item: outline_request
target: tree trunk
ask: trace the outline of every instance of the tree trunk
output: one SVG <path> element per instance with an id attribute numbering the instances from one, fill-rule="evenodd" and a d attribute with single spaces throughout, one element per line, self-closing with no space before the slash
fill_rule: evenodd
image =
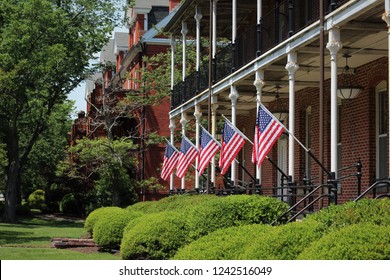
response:
<path id="1" fill-rule="evenodd" d="M 17 223 L 16 216 L 17 194 L 18 187 L 20 167 L 19 148 L 18 133 L 12 128 L 7 136 L 7 148 L 9 165 L 8 169 L 6 185 L 6 193 L 5 200 L 6 198 L 5 209 L 5 222 L 10 223 Z"/>

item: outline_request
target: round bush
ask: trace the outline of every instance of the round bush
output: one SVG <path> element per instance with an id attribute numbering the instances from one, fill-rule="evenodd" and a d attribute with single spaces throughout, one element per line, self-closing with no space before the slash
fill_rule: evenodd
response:
<path id="1" fill-rule="evenodd" d="M 259 237 L 269 234 L 278 228 L 269 225 L 259 224 L 255 224 L 253 225 L 247 225 L 235 227 L 231 227 L 217 230 L 187 245 L 180 248 L 172 259 L 179 260 L 237 260 L 250 247 L 254 244 Z"/>
<path id="2" fill-rule="evenodd" d="M 122 210 L 122 209 L 118 207 L 112 206 L 110 207 L 106 207 L 98 208 L 92 211 L 87 217 L 84 223 L 84 228 L 89 234 L 93 235 L 94 225 L 95 227 L 96 222 L 110 212 L 117 211 L 119 214 Z"/>
<path id="3" fill-rule="evenodd" d="M 129 221 L 141 216 L 142 214 L 138 212 L 131 212 L 124 209 L 113 209 L 107 212 L 96 221 L 93 231 L 93 240 L 101 247 L 107 249 L 119 249 L 123 235 L 123 231 Z"/>
<path id="4" fill-rule="evenodd" d="M 307 260 L 386 260 L 390 259 L 390 226 L 382 226 L 365 223 L 361 223 L 349 226 L 348 226 L 339 230 L 331 232 L 319 240 L 313 243 L 298 256 L 298 259 Z"/>
<path id="5" fill-rule="evenodd" d="M 43 210 L 46 208 L 45 201 L 45 191 L 41 189 L 37 189 L 37 190 L 30 194 L 27 201 L 30 208 L 33 209 L 38 209 Z"/>
<path id="6" fill-rule="evenodd" d="M 249 245 L 246 251 L 238 259 L 248 259 L 257 260 L 261 259 L 266 260 L 294 260 L 308 245 L 322 237 L 325 233 L 326 228 L 320 223 L 313 221 L 308 221 L 306 222 L 295 222 L 275 227 L 275 229 L 267 233 L 259 235 L 250 247 Z"/>
<path id="7" fill-rule="evenodd" d="M 314 214 L 307 216 L 306 220 L 314 220 L 324 224 L 325 226 L 339 228 L 346 226 L 363 222 L 367 222 L 379 225 L 390 225 L 390 199 L 363 199 L 356 202 L 350 202 L 340 205 L 333 205 Z"/>
<path id="8" fill-rule="evenodd" d="M 250 224 L 257 224 L 261 223 L 265 224 L 269 224 L 288 209 L 288 205 L 274 198 L 270 197 L 250 195 L 235 195 L 213 200 L 206 201 L 205 203 L 190 208 L 188 212 L 188 224 L 189 230 L 188 241 L 190 242 L 197 239 L 202 236 L 221 228 Z"/>
<path id="9" fill-rule="evenodd" d="M 168 259 L 174 255 L 178 248 L 182 246 L 185 242 L 187 231 L 185 219 L 185 214 L 173 212 L 163 212 L 161 213 L 147 214 L 131 222 L 126 226 L 120 248 L 121 259 L 152 259 L 159 260 Z"/>

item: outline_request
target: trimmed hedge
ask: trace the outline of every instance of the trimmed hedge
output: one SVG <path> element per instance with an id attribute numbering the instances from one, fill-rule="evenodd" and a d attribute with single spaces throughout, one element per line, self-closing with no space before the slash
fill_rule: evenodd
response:
<path id="1" fill-rule="evenodd" d="M 270 197 L 250 195 L 235 195 L 208 201 L 190 209 L 187 217 L 188 221 L 189 232 L 188 241 L 191 242 L 209 233 L 221 228 L 251 224 L 269 224 L 288 209 L 288 205 L 274 198 Z"/>
<path id="2" fill-rule="evenodd" d="M 87 232 L 93 236 L 93 233 L 94 227 L 97 221 L 103 217 L 108 213 L 109 213 L 113 211 L 118 211 L 116 212 L 121 213 L 121 208 L 113 206 L 109 206 L 111 207 L 106 207 L 98 208 L 92 211 L 87 217 L 84 223 L 84 228 Z"/>
<path id="3" fill-rule="evenodd" d="M 239 256 L 245 252 L 251 245 L 252 247 L 255 241 L 260 237 L 271 233 L 277 229 L 277 227 L 273 227 L 269 225 L 257 224 L 255 225 L 247 225 L 222 229 L 217 230 L 185 246 L 180 248 L 172 259 L 179 260 L 232 260 L 239 259 Z"/>
<path id="4" fill-rule="evenodd" d="M 367 222 L 379 225 L 390 225 L 390 199 L 363 199 L 356 202 L 350 202 L 340 205 L 333 205 L 309 216 L 304 220 L 313 220 L 321 223 L 328 227 L 340 228 L 345 226 L 363 222 Z"/>
<path id="5" fill-rule="evenodd" d="M 315 242 L 298 256 L 298 259 L 305 260 L 386 260 L 390 259 L 390 226 L 382 226 L 364 223 L 360 223 L 354 225 L 348 226 L 337 231 L 332 232 Z"/>
<path id="6" fill-rule="evenodd" d="M 162 199 L 158 201 L 150 201 L 140 202 L 130 206 L 126 209 L 133 211 L 138 211 L 149 214 L 154 213 L 158 213 L 166 211 L 178 211 L 187 209 L 205 202 L 211 200 L 216 200 L 221 198 L 215 195 L 199 195 L 186 194 L 182 195 L 173 195 Z"/>
<path id="7" fill-rule="evenodd" d="M 108 249 L 119 249 L 123 235 L 123 231 L 126 226 L 130 221 L 143 215 L 142 213 L 138 212 L 134 212 L 128 211 L 121 209 L 111 209 L 111 211 L 108 211 L 96 221 L 93 231 L 93 239 L 100 247 Z"/>
<path id="8" fill-rule="evenodd" d="M 326 228 L 320 223 L 313 221 L 309 221 L 305 222 L 295 222 L 280 226 L 268 233 L 260 235 L 256 240 L 238 259 L 252 259 L 275 260 L 293 260 L 307 247 L 313 242 L 322 237 L 326 233 Z"/>
<path id="9" fill-rule="evenodd" d="M 176 251 L 185 243 L 187 232 L 185 214 L 173 212 L 163 212 L 159 213 L 147 214 L 131 222 L 125 228 L 121 245 L 120 253 L 122 259 L 156 259 L 154 260 L 168 259 L 173 256 Z"/>
<path id="10" fill-rule="evenodd" d="M 27 198 L 28 206 L 32 209 L 36 209 L 45 210 L 47 207 L 45 203 L 45 191 L 41 189 L 37 189 L 29 195 L 28 200 Z"/>

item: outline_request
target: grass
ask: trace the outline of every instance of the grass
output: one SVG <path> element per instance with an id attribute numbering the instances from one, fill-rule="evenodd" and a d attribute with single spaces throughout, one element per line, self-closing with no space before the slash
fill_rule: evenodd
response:
<path id="1" fill-rule="evenodd" d="M 73 221 L 63 220 L 45 219 L 36 217 L 20 218 L 18 224 L 10 224 L 0 223 L 0 259 L 3 260 L 112 260 L 120 258 L 108 253 L 84 253 L 66 249 L 56 249 L 51 247 L 51 239 L 55 237 L 70 238 L 79 238 L 87 235 L 86 231 L 83 228 L 83 221 L 77 220 Z"/>

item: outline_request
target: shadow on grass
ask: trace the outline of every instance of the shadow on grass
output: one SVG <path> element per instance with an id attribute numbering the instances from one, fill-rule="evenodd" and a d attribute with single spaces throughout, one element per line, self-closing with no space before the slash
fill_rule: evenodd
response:
<path id="1" fill-rule="evenodd" d="M 12 231 L 0 231 L 0 246 L 3 246 L 9 244 L 19 244 L 35 242 L 49 241 L 52 238 L 48 236 L 44 236 L 34 237 L 32 232 Z"/>

